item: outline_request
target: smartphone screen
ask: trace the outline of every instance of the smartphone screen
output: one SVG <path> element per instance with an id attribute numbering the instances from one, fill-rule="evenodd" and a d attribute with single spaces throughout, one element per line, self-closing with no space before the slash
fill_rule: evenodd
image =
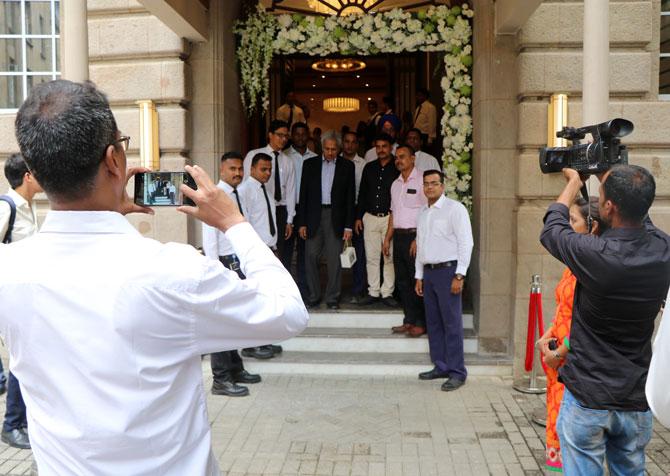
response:
<path id="1" fill-rule="evenodd" d="M 180 190 L 180 185 L 185 184 L 194 189 L 197 189 L 195 182 L 191 176 L 185 172 L 148 172 L 150 173 L 136 174 L 135 179 L 134 202 L 139 205 L 155 207 L 158 206 L 169 206 L 194 205 L 193 201 L 183 196 Z"/>

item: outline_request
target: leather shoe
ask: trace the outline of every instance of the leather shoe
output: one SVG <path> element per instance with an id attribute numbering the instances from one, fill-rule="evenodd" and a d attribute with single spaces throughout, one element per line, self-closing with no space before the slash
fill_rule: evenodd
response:
<path id="1" fill-rule="evenodd" d="M 429 371 L 420 373 L 419 375 L 419 379 L 422 380 L 430 380 L 442 378 L 447 378 L 450 376 L 445 372 L 440 371 L 437 367 L 435 367 Z"/>
<path id="2" fill-rule="evenodd" d="M 249 395 L 249 391 L 247 387 L 242 386 L 238 385 L 232 381 L 214 381 L 213 383 L 211 392 L 215 395 L 223 395 L 233 397 L 241 397 Z"/>
<path id="3" fill-rule="evenodd" d="M 330 302 L 332 303 L 327 303 L 327 308 L 331 310 L 337 310 L 341 308 L 337 302 Z"/>
<path id="4" fill-rule="evenodd" d="M 371 305 L 379 300 L 379 297 L 374 297 L 369 294 L 359 299 L 358 304 L 359 305 L 363 306 L 367 305 Z"/>
<path id="5" fill-rule="evenodd" d="M 26 449 L 31 449 L 28 433 L 22 429 L 14 429 L 8 432 L 2 432 L 0 438 L 3 442 L 10 446 L 15 448 Z"/>
<path id="6" fill-rule="evenodd" d="M 275 353 L 271 351 L 262 347 L 253 347 L 255 348 L 242 349 L 241 355 L 246 357 L 250 357 L 263 360 L 273 358 Z"/>
<path id="7" fill-rule="evenodd" d="M 441 389 L 442 391 L 446 391 L 447 392 L 456 390 L 465 384 L 465 381 L 463 380 L 458 379 L 454 378 L 449 378 L 447 381 L 442 384 Z"/>
<path id="8" fill-rule="evenodd" d="M 314 309 L 319 308 L 320 304 L 320 301 L 316 300 L 318 301 L 307 301 L 306 306 L 309 309 Z"/>
<path id="9" fill-rule="evenodd" d="M 419 337 L 427 333 L 425 327 L 419 326 L 413 326 L 408 330 L 407 335 L 414 338 Z"/>
<path id="10" fill-rule="evenodd" d="M 268 345 L 261 348 L 265 349 L 269 349 L 274 355 L 282 354 L 283 350 L 282 346 L 278 345 Z"/>
<path id="11" fill-rule="evenodd" d="M 408 333 L 412 329 L 412 325 L 410 324 L 403 324 L 399 326 L 395 326 L 391 328 L 392 332 L 395 333 L 401 334 Z"/>
<path id="12" fill-rule="evenodd" d="M 245 370 L 243 370 L 233 375 L 233 379 L 234 383 L 238 383 L 253 384 L 261 382 L 261 376 L 257 374 L 252 374 Z"/>
<path id="13" fill-rule="evenodd" d="M 389 307 L 397 307 L 398 305 L 398 301 L 397 301 L 391 296 L 386 297 L 382 298 L 382 303 Z"/>

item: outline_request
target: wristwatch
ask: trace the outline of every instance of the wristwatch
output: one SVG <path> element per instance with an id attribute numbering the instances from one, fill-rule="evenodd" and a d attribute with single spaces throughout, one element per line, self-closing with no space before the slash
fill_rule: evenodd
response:
<path id="1" fill-rule="evenodd" d="M 458 281 L 463 281 L 465 277 L 463 277 L 465 276 L 459 273 L 458 273 L 454 275 L 455 279 L 460 280 Z"/>

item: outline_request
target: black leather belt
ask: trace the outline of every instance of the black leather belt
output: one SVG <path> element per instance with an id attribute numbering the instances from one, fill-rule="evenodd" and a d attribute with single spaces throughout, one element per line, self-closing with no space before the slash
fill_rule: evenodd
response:
<path id="1" fill-rule="evenodd" d="M 371 215 L 378 217 L 384 217 L 388 216 L 389 213 L 387 212 L 385 213 L 368 213 Z"/>
<path id="2" fill-rule="evenodd" d="M 438 269 L 451 267 L 457 265 L 457 261 L 455 260 L 451 260 L 453 261 L 449 261 L 438 263 L 432 263 L 424 264 L 424 268 L 427 269 Z"/>
<path id="3" fill-rule="evenodd" d="M 394 234 L 402 234 L 409 235 L 416 234 L 416 228 L 394 228 Z"/>
<path id="4" fill-rule="evenodd" d="M 322 204 L 321 207 L 323 209 L 328 209 L 332 208 L 332 205 L 330 204 Z"/>

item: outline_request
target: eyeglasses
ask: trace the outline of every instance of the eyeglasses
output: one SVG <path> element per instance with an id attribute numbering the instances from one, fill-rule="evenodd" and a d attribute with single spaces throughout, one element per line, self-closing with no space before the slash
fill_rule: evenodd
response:
<path id="1" fill-rule="evenodd" d="M 124 151 L 124 152 L 128 150 L 131 137 L 129 136 L 121 136 L 120 138 L 112 142 L 110 145 L 114 145 L 118 143 L 120 143 Z"/>
<path id="2" fill-rule="evenodd" d="M 423 183 L 424 187 L 437 187 L 441 185 L 442 183 L 438 181 L 433 181 L 429 182 L 425 182 Z"/>
<path id="3" fill-rule="evenodd" d="M 273 134 L 283 139 L 287 139 L 289 138 L 289 134 L 284 133 L 280 133 L 274 132 Z"/>

